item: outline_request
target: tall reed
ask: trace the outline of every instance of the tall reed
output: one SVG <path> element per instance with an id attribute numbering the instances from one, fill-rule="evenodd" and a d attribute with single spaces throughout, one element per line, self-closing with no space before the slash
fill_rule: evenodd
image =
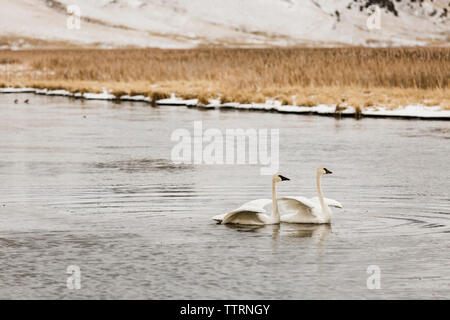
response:
<path id="1" fill-rule="evenodd" d="M 222 93 L 223 99 L 238 100 L 261 100 L 268 96 L 281 96 L 281 99 L 289 100 L 303 88 L 313 92 L 310 96 L 321 94 L 325 103 L 327 93 L 319 88 L 351 88 L 356 91 L 378 90 L 382 88 L 393 90 L 409 89 L 424 92 L 428 90 L 447 91 L 450 85 L 450 48 L 370 48 L 351 47 L 347 48 L 283 48 L 249 49 L 203 48 L 183 50 L 145 49 L 128 49 L 106 50 L 95 49 L 65 50 L 0 51 L 0 63 L 5 62 L 4 66 L 10 61 L 8 71 L 3 67 L 0 73 L 0 82 L 5 83 L 60 83 L 62 87 L 67 87 L 69 81 L 73 86 L 77 83 L 85 85 L 96 83 L 127 92 L 134 91 L 151 91 L 152 87 L 160 87 L 162 91 L 171 90 L 185 94 L 211 96 Z"/>

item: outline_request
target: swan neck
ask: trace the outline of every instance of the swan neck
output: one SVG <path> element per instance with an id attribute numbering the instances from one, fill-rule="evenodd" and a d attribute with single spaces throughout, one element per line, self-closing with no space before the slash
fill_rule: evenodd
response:
<path id="1" fill-rule="evenodd" d="M 327 212 L 327 207 L 325 204 L 323 195 L 321 185 L 321 180 L 320 182 L 321 176 L 320 172 L 319 174 L 318 172 L 316 178 L 317 190 L 319 199 L 322 210 L 322 212 Z"/>
<path id="2" fill-rule="evenodd" d="M 272 181 L 272 204 L 273 202 L 272 216 L 273 218 L 278 220 L 279 222 L 280 217 L 277 200 L 276 189 L 276 182 L 274 181 Z"/>

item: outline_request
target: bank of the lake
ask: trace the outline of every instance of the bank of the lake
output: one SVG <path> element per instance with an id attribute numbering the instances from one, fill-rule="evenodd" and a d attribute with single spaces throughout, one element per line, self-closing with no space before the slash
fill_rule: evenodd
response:
<path id="1" fill-rule="evenodd" d="M 272 99 L 268 99 L 263 103 L 240 103 L 234 102 L 222 103 L 220 99 L 208 99 L 205 103 L 196 98 L 192 99 L 185 99 L 177 97 L 175 93 L 170 93 L 169 98 L 157 99 L 161 96 L 137 95 L 116 95 L 105 89 L 101 93 L 95 92 L 70 92 L 66 90 L 55 90 L 28 88 L 18 88 L 8 87 L 6 88 L 0 88 L 0 93 L 29 93 L 41 95 L 56 96 L 62 96 L 72 98 L 91 100 L 131 101 L 148 103 L 154 106 L 179 106 L 194 107 L 204 109 L 230 109 L 254 111 L 286 113 L 312 115 L 331 116 L 336 118 L 349 117 L 353 117 L 358 120 L 363 117 L 384 118 L 411 119 L 438 120 L 450 120 L 450 111 L 437 106 L 414 105 L 402 106 L 397 106 L 397 108 L 387 108 L 384 106 L 368 106 L 364 108 L 356 107 L 343 103 L 335 105 L 326 105 L 322 104 L 315 106 L 283 105 L 281 101 Z"/>

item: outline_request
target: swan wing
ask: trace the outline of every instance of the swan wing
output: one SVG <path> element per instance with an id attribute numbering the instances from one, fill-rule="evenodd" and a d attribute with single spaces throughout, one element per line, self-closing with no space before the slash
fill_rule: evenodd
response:
<path id="1" fill-rule="evenodd" d="M 231 223 L 246 224 L 250 225 L 259 224 L 264 224 L 264 221 L 260 218 L 259 214 L 265 213 L 265 210 L 261 210 L 257 208 L 248 207 L 242 208 L 242 207 L 226 214 L 221 223 L 224 224 Z"/>
<path id="2" fill-rule="evenodd" d="M 287 197 L 282 197 L 277 199 L 282 211 L 293 211 L 296 213 L 301 214 L 306 216 L 317 217 L 313 210 L 316 206 L 314 202 L 304 197 L 298 196 L 294 197 L 290 196 L 285 196 Z"/>
<path id="3" fill-rule="evenodd" d="M 261 221 L 255 214 L 263 213 L 267 213 L 267 208 L 273 201 L 269 199 L 256 199 L 243 204 L 241 207 L 228 213 L 217 215 L 211 218 L 215 221 L 221 223 L 226 223 L 239 217 L 239 220 L 246 220 L 247 218 L 254 221 L 254 222 L 259 224 Z M 225 217 L 228 219 L 224 222 Z"/>
<path id="4" fill-rule="evenodd" d="M 272 204 L 272 200 L 270 199 L 257 199 L 248 202 L 242 205 L 240 208 L 249 208 L 253 209 L 256 208 L 262 210 L 265 212 L 267 211 L 267 207 Z"/>
<path id="5" fill-rule="evenodd" d="M 343 205 L 337 201 L 333 199 L 325 198 L 324 197 L 324 201 L 327 206 L 329 206 L 343 209 Z M 320 204 L 320 202 L 318 197 L 315 197 L 310 200 L 313 201 L 317 204 Z"/>

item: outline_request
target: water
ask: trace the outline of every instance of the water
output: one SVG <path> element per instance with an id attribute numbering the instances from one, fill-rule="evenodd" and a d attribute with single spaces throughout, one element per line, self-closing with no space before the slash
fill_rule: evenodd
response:
<path id="1" fill-rule="evenodd" d="M 0 298 L 46 298 L 235 299 L 450 298 L 450 164 L 450 122 L 380 119 L 340 120 L 324 117 L 236 111 L 204 111 L 179 107 L 154 108 L 141 103 L 70 100 L 66 98 L 29 95 L 0 95 Z M 323 177 L 324 196 L 341 201 L 345 210 L 333 209 L 335 216 L 332 226 L 289 225 L 269 226 L 257 228 L 216 225 L 210 218 L 256 198 L 270 198 L 270 177 L 260 175 L 258 165 L 176 165 L 170 161 L 171 133 L 178 128 L 193 130 L 194 120 L 203 120 L 203 128 L 280 128 L 280 172 L 293 180 L 279 184 L 278 194 L 315 196 L 315 168 L 322 165 L 333 171 L 333 175 Z M 72 264 L 81 268 L 81 290 L 68 290 L 66 269 Z M 367 267 L 377 265 L 381 272 L 381 290 L 367 289 Z M 30 98 L 30 104 L 21 103 L 26 98 Z"/>

